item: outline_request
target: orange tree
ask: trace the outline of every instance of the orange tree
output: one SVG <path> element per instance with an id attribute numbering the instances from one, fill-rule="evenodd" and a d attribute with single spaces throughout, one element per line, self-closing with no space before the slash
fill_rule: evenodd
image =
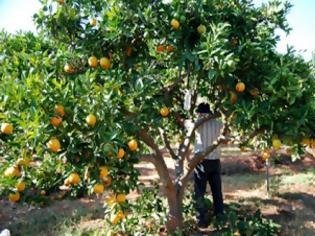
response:
<path id="1" fill-rule="evenodd" d="M 41 33 L 39 37 L 14 39 L 15 44 L 25 45 L 1 50 L 1 87 L 1 155 L 6 159 L 2 167 L 7 191 L 18 191 L 11 186 L 25 180 L 39 189 L 47 189 L 62 185 L 70 186 L 74 195 L 87 188 L 91 192 L 100 193 L 109 185 L 117 196 L 110 199 L 121 203 L 112 218 L 112 223 L 117 224 L 124 216 L 124 195 L 136 186 L 138 173 L 133 168 L 134 162 L 148 161 L 153 163 L 160 177 L 160 181 L 169 205 L 168 230 L 173 231 L 182 225 L 182 200 L 191 174 L 198 163 L 219 145 L 227 140 L 238 140 L 242 145 L 261 149 L 278 148 L 283 144 L 289 146 L 293 157 L 297 158 L 302 151 L 303 145 L 314 145 L 315 115 L 314 78 L 311 65 L 295 55 L 292 49 L 282 56 L 274 50 L 278 39 L 275 30 L 279 28 L 289 33 L 285 15 L 291 4 L 274 1 L 257 9 L 249 0 L 179 0 L 167 1 L 141 0 L 82 1 L 76 0 L 54 1 L 42 0 L 43 7 L 34 18 Z M 221 118 L 224 124 L 221 136 L 207 149 L 187 160 L 196 129 L 207 120 Z M 214 114 L 196 122 L 191 130 L 185 129 L 184 120 L 197 120 L 194 113 L 198 96 L 210 102 Z M 163 158 L 162 147 L 168 150 L 175 162 L 175 178 L 171 176 Z M 229 137 L 225 136 L 227 130 L 234 130 Z M 11 199 L 16 201 L 16 193 L 11 193 Z M 24 47 L 31 49 L 25 53 Z"/>

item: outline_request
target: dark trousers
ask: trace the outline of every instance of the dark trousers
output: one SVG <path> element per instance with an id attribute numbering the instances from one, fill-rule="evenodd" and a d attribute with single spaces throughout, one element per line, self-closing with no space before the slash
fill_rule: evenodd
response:
<path id="1" fill-rule="evenodd" d="M 209 182 L 211 189 L 213 198 L 214 212 L 215 215 L 222 214 L 224 209 L 223 206 L 223 200 L 221 182 L 221 167 L 220 160 L 204 160 L 195 168 L 194 173 L 195 199 L 196 203 L 197 219 L 197 224 L 205 227 L 207 223 L 205 218 L 207 213 L 209 209 L 207 209 L 205 204 L 204 197 L 206 190 L 207 182 Z"/>

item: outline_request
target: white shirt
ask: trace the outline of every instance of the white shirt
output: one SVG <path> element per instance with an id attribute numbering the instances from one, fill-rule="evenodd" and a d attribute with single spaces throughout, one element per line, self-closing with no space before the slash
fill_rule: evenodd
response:
<path id="1" fill-rule="evenodd" d="M 211 146 L 214 141 L 220 136 L 223 125 L 221 121 L 217 119 L 213 119 L 208 121 L 203 124 L 196 130 L 195 143 L 195 153 L 201 152 L 205 150 L 207 147 Z M 206 155 L 205 159 L 210 160 L 215 160 L 220 158 L 221 151 L 219 146 L 212 152 L 207 156 Z M 200 117 L 197 121 L 202 118 L 202 116 L 200 116 Z"/>

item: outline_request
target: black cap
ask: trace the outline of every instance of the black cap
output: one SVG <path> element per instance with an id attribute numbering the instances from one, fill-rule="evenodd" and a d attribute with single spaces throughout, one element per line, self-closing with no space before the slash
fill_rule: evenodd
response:
<path id="1" fill-rule="evenodd" d="M 196 111 L 198 113 L 207 113 L 207 114 L 211 113 L 209 104 L 207 103 L 200 103 L 197 108 Z"/>

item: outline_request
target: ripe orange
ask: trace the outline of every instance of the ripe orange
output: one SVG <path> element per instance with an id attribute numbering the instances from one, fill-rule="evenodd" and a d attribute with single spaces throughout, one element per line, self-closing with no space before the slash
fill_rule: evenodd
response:
<path id="1" fill-rule="evenodd" d="M 68 63 L 66 63 L 64 67 L 64 71 L 68 74 L 70 74 L 74 73 L 74 69 L 72 65 Z"/>
<path id="2" fill-rule="evenodd" d="M 164 46 L 163 45 L 159 45 L 156 49 L 157 54 L 158 53 L 160 53 L 164 52 Z"/>
<path id="3" fill-rule="evenodd" d="M 136 140 L 133 139 L 128 142 L 128 146 L 131 152 L 132 151 L 136 151 L 138 148 L 138 144 Z"/>
<path id="4" fill-rule="evenodd" d="M 167 46 L 167 50 L 169 53 L 174 51 L 174 47 L 172 45 L 168 45 L 170 46 Z"/>
<path id="5" fill-rule="evenodd" d="M 126 51 L 127 56 L 130 57 L 132 54 L 132 48 L 130 47 L 128 47 Z"/>
<path id="6" fill-rule="evenodd" d="M 30 160 L 28 159 L 19 158 L 16 162 L 16 165 L 21 166 L 29 166 Z"/>
<path id="7" fill-rule="evenodd" d="M 205 26 L 201 24 L 201 25 L 198 26 L 197 30 L 199 34 L 202 34 L 206 32 L 206 27 Z"/>
<path id="8" fill-rule="evenodd" d="M 259 92 L 260 91 L 256 88 L 254 88 L 250 90 L 249 93 L 253 96 L 255 97 L 258 96 Z"/>
<path id="9" fill-rule="evenodd" d="M 277 139 L 273 139 L 272 141 L 272 145 L 276 150 L 279 149 L 280 149 L 281 145 L 282 145 L 281 140 Z"/>
<path id="10" fill-rule="evenodd" d="M 97 22 L 98 21 L 94 18 L 93 18 L 89 20 L 91 21 L 89 23 L 91 24 L 89 25 L 96 26 Z"/>
<path id="11" fill-rule="evenodd" d="M 16 193 L 10 193 L 9 196 L 9 201 L 14 202 L 18 202 L 20 200 L 20 196 L 19 192 L 14 192 Z"/>
<path id="12" fill-rule="evenodd" d="M 125 153 L 124 149 L 123 148 L 119 148 L 117 156 L 118 159 L 122 159 L 124 157 Z"/>
<path id="13" fill-rule="evenodd" d="M 20 192 L 24 191 L 26 186 L 25 182 L 21 181 L 22 182 L 17 183 L 15 187 L 16 187 L 17 191 Z"/>
<path id="14" fill-rule="evenodd" d="M 61 105 L 56 105 L 55 108 L 55 112 L 61 116 L 64 116 L 65 115 L 65 111 L 63 106 Z"/>
<path id="15" fill-rule="evenodd" d="M 111 64 L 109 59 L 106 57 L 104 57 L 100 59 L 100 66 L 104 69 L 109 69 Z"/>
<path id="16" fill-rule="evenodd" d="M 88 62 L 89 66 L 93 68 L 96 68 L 98 64 L 98 60 L 95 56 L 91 56 L 90 58 L 89 56 Z"/>
<path id="17" fill-rule="evenodd" d="M 104 191 L 104 185 L 102 184 L 95 184 L 93 188 L 93 192 L 97 194 L 103 193 Z"/>
<path id="18" fill-rule="evenodd" d="M 80 183 L 80 176 L 76 173 L 71 173 L 69 177 L 68 176 L 70 184 L 76 185 Z"/>
<path id="19" fill-rule="evenodd" d="M 106 166 L 102 166 L 99 168 L 100 170 L 99 178 L 102 180 L 104 180 L 104 178 L 108 176 L 109 172 L 107 167 Z"/>
<path id="20" fill-rule="evenodd" d="M 48 149 L 49 149 L 53 152 L 59 152 L 61 147 L 61 145 L 58 139 L 54 137 L 50 139 L 47 144 Z"/>
<path id="21" fill-rule="evenodd" d="M 126 195 L 124 194 L 118 194 L 116 197 L 116 201 L 119 203 L 124 203 L 126 200 Z"/>
<path id="22" fill-rule="evenodd" d="M 6 177 L 17 177 L 21 176 L 21 173 L 18 167 L 16 166 L 13 166 L 9 167 L 5 170 L 4 175 Z"/>
<path id="23" fill-rule="evenodd" d="M 270 156 L 270 152 L 267 150 L 265 150 L 262 155 L 262 159 L 265 161 L 269 160 Z"/>
<path id="24" fill-rule="evenodd" d="M 50 124 L 54 126 L 55 128 L 59 127 L 62 122 L 62 118 L 58 116 L 56 117 L 52 117 L 50 120 Z"/>
<path id="25" fill-rule="evenodd" d="M 180 22 L 176 19 L 172 19 L 171 21 L 171 25 L 174 30 L 175 30 L 179 29 L 180 25 Z"/>
<path id="26" fill-rule="evenodd" d="M 13 126 L 11 124 L 7 123 L 2 123 L 1 126 L 1 132 L 8 135 L 13 133 Z"/>
<path id="27" fill-rule="evenodd" d="M 230 91 L 230 102 L 232 105 L 237 103 L 238 98 L 236 93 L 232 91 Z"/>
<path id="28" fill-rule="evenodd" d="M 94 126 L 96 123 L 97 119 L 95 115 L 91 114 L 89 114 L 86 118 L 86 123 L 90 126 Z"/>
<path id="29" fill-rule="evenodd" d="M 109 176 L 107 176 L 102 179 L 105 187 L 106 187 L 110 186 L 112 182 L 112 178 Z"/>
<path id="30" fill-rule="evenodd" d="M 169 114 L 170 113 L 168 108 L 166 107 L 164 107 L 160 109 L 160 113 L 162 117 L 167 117 Z"/>
<path id="31" fill-rule="evenodd" d="M 246 87 L 244 83 L 242 82 L 238 82 L 236 86 L 236 91 L 240 93 L 244 92 Z"/>

